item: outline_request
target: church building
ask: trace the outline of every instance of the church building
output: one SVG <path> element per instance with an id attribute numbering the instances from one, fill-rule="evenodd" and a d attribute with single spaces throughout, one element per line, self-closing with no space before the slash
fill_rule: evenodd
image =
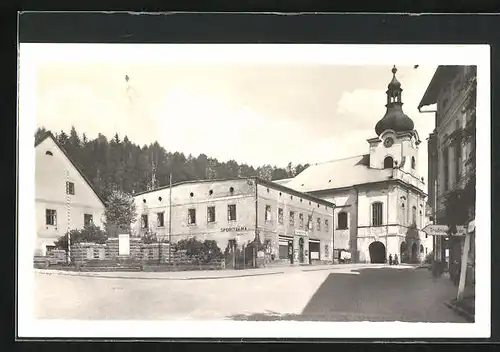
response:
<path id="1" fill-rule="evenodd" d="M 313 164 L 293 178 L 276 182 L 288 187 L 326 200 L 336 205 L 335 213 L 334 248 L 338 251 L 345 250 L 350 252 L 353 261 L 360 262 L 383 263 L 391 256 L 397 255 L 400 262 L 422 262 L 432 249 L 432 238 L 421 231 L 427 224 L 425 204 L 424 181 L 418 174 L 418 152 L 421 141 L 412 121 L 403 111 L 402 90 L 401 84 L 396 77 L 397 70 L 395 66 L 392 70 L 393 76 L 387 90 L 386 115 L 375 124 L 376 136 L 367 140 L 369 149 L 367 154 L 331 161 Z"/>

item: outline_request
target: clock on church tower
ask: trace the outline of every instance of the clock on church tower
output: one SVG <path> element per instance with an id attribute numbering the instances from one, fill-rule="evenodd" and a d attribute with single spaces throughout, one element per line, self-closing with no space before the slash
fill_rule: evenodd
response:
<path id="1" fill-rule="evenodd" d="M 384 141 L 384 146 L 387 148 L 391 147 L 394 143 L 394 141 L 392 137 L 387 137 Z"/>

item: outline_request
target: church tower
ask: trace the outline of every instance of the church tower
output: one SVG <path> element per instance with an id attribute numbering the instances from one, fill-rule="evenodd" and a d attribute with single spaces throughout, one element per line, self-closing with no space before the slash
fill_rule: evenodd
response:
<path id="1" fill-rule="evenodd" d="M 417 132 L 414 128 L 414 123 L 402 110 L 402 90 L 401 83 L 396 79 L 397 68 L 394 66 L 392 70 L 393 76 L 389 84 L 386 92 L 387 98 L 386 106 L 387 110 L 383 118 L 376 123 L 375 130 L 377 137 L 368 140 L 370 147 L 370 168 L 379 169 L 398 168 L 405 172 L 417 177 L 418 163 L 418 146 L 421 142 Z"/>

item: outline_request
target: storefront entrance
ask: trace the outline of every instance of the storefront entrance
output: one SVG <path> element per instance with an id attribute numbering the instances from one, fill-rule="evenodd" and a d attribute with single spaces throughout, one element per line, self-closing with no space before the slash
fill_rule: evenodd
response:
<path id="1" fill-rule="evenodd" d="M 309 239 L 309 263 L 312 263 L 312 261 L 318 261 L 321 259 L 320 256 L 320 242 L 319 240 L 315 240 Z"/>
<path id="2" fill-rule="evenodd" d="M 304 263 L 304 239 L 301 237 L 299 240 L 299 263 Z"/>

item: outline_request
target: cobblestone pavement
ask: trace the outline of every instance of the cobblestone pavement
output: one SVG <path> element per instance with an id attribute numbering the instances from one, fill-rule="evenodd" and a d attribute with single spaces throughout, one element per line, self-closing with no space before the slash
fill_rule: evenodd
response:
<path id="1" fill-rule="evenodd" d="M 368 321 L 395 321 L 466 322 L 442 303 L 455 295 L 456 289 L 448 279 L 433 279 L 428 270 L 422 269 L 383 268 L 359 269 L 356 275 L 349 275 L 351 268 L 310 271 L 292 270 L 280 275 L 253 276 L 213 280 L 148 280 L 57 275 L 47 275 L 39 272 L 35 272 L 35 316 L 44 319 L 114 319 L 168 320 L 184 319 L 289 320 Z"/>

